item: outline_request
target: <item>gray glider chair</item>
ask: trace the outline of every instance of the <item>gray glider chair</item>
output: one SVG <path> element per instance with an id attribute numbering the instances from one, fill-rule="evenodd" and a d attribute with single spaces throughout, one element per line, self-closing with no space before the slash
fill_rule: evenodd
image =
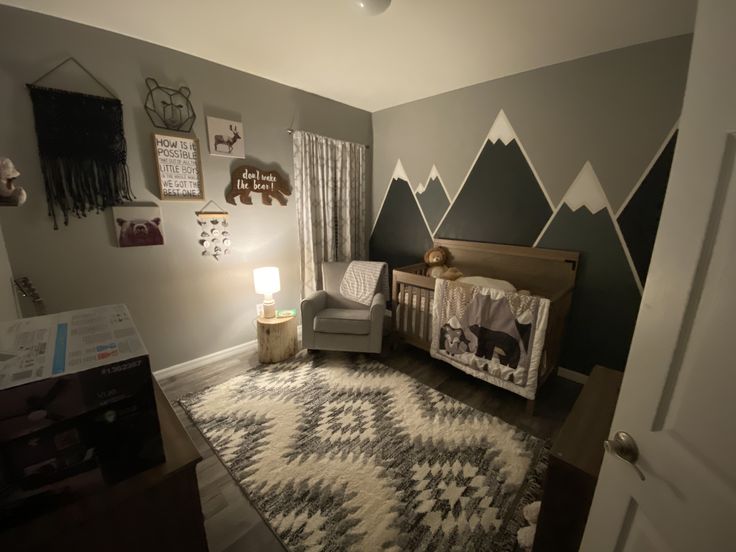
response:
<path id="1" fill-rule="evenodd" d="M 383 293 L 375 293 L 370 307 L 348 299 L 341 295 L 339 290 L 342 278 L 350 262 L 327 262 L 322 264 L 323 288 L 301 301 L 302 325 L 302 345 L 309 350 L 322 350 L 371 353 L 381 353 L 383 326 L 386 301 Z"/>

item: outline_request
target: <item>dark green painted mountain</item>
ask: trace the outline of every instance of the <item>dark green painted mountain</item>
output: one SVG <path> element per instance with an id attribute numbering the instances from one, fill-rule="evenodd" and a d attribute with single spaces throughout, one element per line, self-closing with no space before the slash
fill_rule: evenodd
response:
<path id="1" fill-rule="evenodd" d="M 488 140 L 445 219 L 435 235 L 444 238 L 532 246 L 551 215 L 552 211 L 534 174 L 515 139 L 505 146 L 500 139 L 494 143 Z"/>
<path id="2" fill-rule="evenodd" d="M 642 283 L 646 281 L 650 262 L 662 210 L 674 154 L 677 137 L 676 132 L 661 153 L 642 182 L 640 186 L 624 209 L 619 215 L 618 222 L 632 258 Z"/>
<path id="3" fill-rule="evenodd" d="M 432 238 L 425 223 L 410 185 L 404 179 L 396 178 L 391 182 L 382 208 L 371 236 L 369 246 L 371 260 L 387 261 L 391 269 L 415 263 L 422 261 L 425 251 L 432 247 Z"/>
<path id="4" fill-rule="evenodd" d="M 430 229 L 435 230 L 450 204 L 450 202 L 439 179 L 435 177 L 429 180 L 423 192 L 417 192 L 416 196 Z"/>
<path id="5" fill-rule="evenodd" d="M 544 248 L 579 251 L 581 255 L 571 311 L 566 324 L 566 332 L 560 366 L 588 374 L 595 364 L 601 364 L 611 368 L 624 370 L 638 312 L 641 296 L 608 209 L 602 209 L 593 215 L 585 206 L 573 211 L 563 203 L 537 246 Z"/>

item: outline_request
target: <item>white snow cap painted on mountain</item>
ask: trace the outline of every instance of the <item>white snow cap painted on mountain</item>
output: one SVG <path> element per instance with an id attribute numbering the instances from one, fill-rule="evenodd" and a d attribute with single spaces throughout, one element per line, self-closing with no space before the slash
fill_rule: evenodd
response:
<path id="1" fill-rule="evenodd" d="M 563 198 L 562 203 L 566 203 L 573 212 L 584 206 L 593 214 L 597 213 L 608 206 L 608 201 L 597 176 L 590 162 L 586 162 Z"/>
<path id="2" fill-rule="evenodd" d="M 487 137 L 488 140 L 495 144 L 500 139 L 504 145 L 508 145 L 512 141 L 516 139 L 516 135 L 505 113 L 502 108 L 499 112 L 491 128 Z"/>
<path id="3" fill-rule="evenodd" d="M 430 182 L 435 179 L 440 179 L 439 174 L 437 170 L 435 165 L 433 165 L 427 180 L 426 183 L 419 185 L 416 190 L 416 194 L 421 194 L 425 192 Z"/>
<path id="4" fill-rule="evenodd" d="M 401 179 L 408 183 L 409 183 L 409 180 L 405 170 L 402 163 L 400 159 L 398 159 L 394 170 L 392 176 L 392 181 L 397 179 Z"/>

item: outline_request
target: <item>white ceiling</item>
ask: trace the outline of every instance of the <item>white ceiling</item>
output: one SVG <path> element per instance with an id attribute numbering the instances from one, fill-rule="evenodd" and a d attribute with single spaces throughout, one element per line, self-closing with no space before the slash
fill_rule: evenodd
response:
<path id="1" fill-rule="evenodd" d="M 383 15 L 372 17 L 361 16 L 348 0 L 2 0 L 0 2 L 68 19 L 156 43 L 364 109 L 374 111 L 496 78 L 638 43 L 692 32 L 696 0 L 396 0 Z"/>

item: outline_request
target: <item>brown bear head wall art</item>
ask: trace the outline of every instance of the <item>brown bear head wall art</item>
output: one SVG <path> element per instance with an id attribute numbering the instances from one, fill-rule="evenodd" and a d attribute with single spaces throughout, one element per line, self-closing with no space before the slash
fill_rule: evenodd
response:
<path id="1" fill-rule="evenodd" d="M 128 220 L 121 218 L 117 218 L 116 222 L 119 227 L 119 247 L 163 245 L 164 241 L 161 229 L 161 217 L 156 217 L 150 220 L 144 219 L 134 219 Z"/>

